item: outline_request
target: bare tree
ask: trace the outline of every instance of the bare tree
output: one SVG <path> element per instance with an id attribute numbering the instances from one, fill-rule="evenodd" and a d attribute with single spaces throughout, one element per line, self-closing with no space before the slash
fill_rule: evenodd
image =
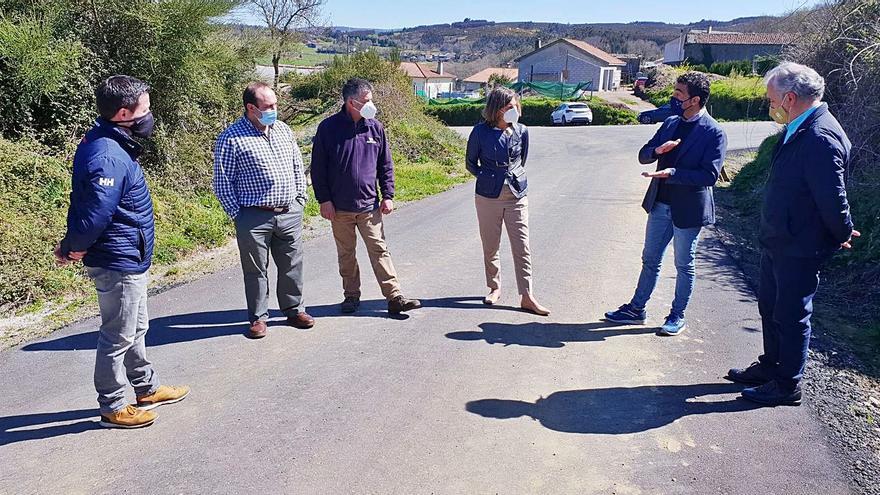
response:
<path id="1" fill-rule="evenodd" d="M 292 46 L 303 40 L 302 28 L 316 28 L 321 24 L 322 14 L 322 7 L 326 4 L 326 0 L 246 0 L 243 2 L 262 18 L 269 31 L 271 46 L 272 63 L 274 70 L 274 85 L 277 90 L 280 74 L 279 65 L 282 57 Z"/>

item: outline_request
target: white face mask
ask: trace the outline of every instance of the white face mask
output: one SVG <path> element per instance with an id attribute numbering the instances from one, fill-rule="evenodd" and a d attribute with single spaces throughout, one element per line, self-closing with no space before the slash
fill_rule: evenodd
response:
<path id="1" fill-rule="evenodd" d="M 376 117 L 378 110 L 374 103 L 371 101 L 365 103 L 359 111 L 362 117 L 366 119 L 373 119 Z"/>
<path id="2" fill-rule="evenodd" d="M 503 117 L 504 121 L 510 124 L 515 124 L 519 121 L 520 115 L 518 109 L 514 106 L 509 109 L 504 113 Z"/>

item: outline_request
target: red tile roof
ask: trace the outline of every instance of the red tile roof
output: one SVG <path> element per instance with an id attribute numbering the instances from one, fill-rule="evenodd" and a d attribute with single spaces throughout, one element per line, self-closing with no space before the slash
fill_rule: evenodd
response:
<path id="1" fill-rule="evenodd" d="M 626 62 L 625 62 L 602 50 L 590 44 L 583 41 L 563 38 L 563 40 L 573 45 L 595 57 L 611 65 L 626 65 Z"/>
<path id="2" fill-rule="evenodd" d="M 722 33 L 692 32 L 687 35 L 687 44 L 708 44 L 731 45 L 785 45 L 790 43 L 794 40 L 796 35 L 788 33 Z"/>
<path id="3" fill-rule="evenodd" d="M 473 83 L 479 83 L 481 84 L 488 83 L 490 77 L 494 74 L 498 74 L 514 81 L 518 79 L 519 70 L 515 68 L 492 68 L 490 67 L 479 72 L 465 79 L 464 82 Z"/>
<path id="4" fill-rule="evenodd" d="M 413 62 L 401 62 L 400 67 L 409 77 L 419 79 L 455 79 L 457 76 L 449 72 L 444 71 L 444 74 L 442 75 L 428 68 L 421 64 Z"/>
<path id="5" fill-rule="evenodd" d="M 560 42 L 565 42 L 598 59 L 608 65 L 617 66 L 625 66 L 627 63 L 598 48 L 583 41 L 563 38 L 561 38 L 525 55 L 519 57 L 514 61 L 519 61 L 533 54 L 541 51 Z"/>

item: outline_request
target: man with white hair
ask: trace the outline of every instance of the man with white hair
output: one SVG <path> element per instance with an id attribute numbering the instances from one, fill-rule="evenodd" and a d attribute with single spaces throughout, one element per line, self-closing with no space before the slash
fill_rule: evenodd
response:
<path id="1" fill-rule="evenodd" d="M 765 405 L 799 405 L 801 401 L 801 382 L 806 363 L 811 332 L 812 301 L 819 285 L 819 272 L 822 264 L 841 248 L 849 249 L 853 238 L 860 235 L 853 227 L 845 187 L 844 174 L 850 160 L 851 144 L 840 124 L 822 101 L 825 81 L 814 69 L 788 61 L 770 71 L 765 78 L 772 119 L 785 127 L 774 150 L 763 206 L 759 237 L 762 250 L 759 295 L 759 309 L 762 319 L 764 353 L 747 368 L 729 370 L 727 379 L 754 386 L 743 390 L 742 398 Z"/>

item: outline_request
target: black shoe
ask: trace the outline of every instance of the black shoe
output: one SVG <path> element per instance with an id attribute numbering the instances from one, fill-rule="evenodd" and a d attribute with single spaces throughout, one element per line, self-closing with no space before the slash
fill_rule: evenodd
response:
<path id="1" fill-rule="evenodd" d="M 793 406 L 801 406 L 802 394 L 799 387 L 791 391 L 780 388 L 776 381 L 771 381 L 763 385 L 756 387 L 744 389 L 741 394 L 744 399 L 763 405 L 774 406 L 784 405 Z"/>
<path id="2" fill-rule="evenodd" d="M 356 312 L 359 307 L 360 303 L 360 299 L 358 297 L 350 296 L 346 296 L 344 300 L 341 304 L 341 313 L 352 313 Z"/>
<path id="3" fill-rule="evenodd" d="M 392 314 L 399 314 L 411 310 L 421 308 L 422 306 L 420 301 L 416 299 L 408 299 L 401 295 L 398 295 L 388 302 L 388 312 Z"/>
<path id="4" fill-rule="evenodd" d="M 772 372 L 768 366 L 756 361 L 746 368 L 742 369 L 730 369 L 725 378 L 731 381 L 744 384 L 753 385 L 763 385 L 773 380 Z"/>

